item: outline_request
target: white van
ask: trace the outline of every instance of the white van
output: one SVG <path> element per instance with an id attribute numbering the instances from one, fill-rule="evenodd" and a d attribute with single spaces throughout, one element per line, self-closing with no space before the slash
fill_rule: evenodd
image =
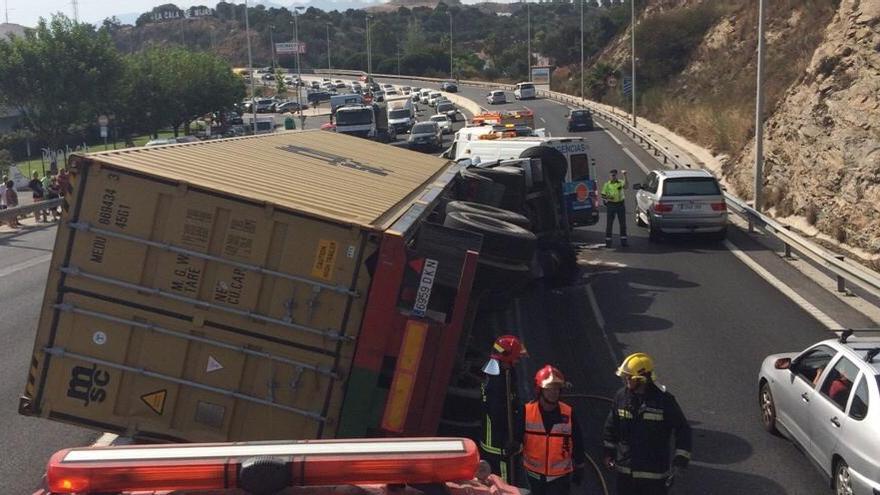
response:
<path id="1" fill-rule="evenodd" d="M 536 98 L 536 90 L 534 84 L 530 82 L 521 82 L 516 84 L 514 92 L 514 96 L 516 100 L 532 99 Z"/>

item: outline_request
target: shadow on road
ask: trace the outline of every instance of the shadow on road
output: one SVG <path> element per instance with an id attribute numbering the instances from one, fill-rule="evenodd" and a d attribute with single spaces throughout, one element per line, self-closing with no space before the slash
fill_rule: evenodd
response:
<path id="1" fill-rule="evenodd" d="M 692 463 L 683 476 L 677 478 L 670 495 L 705 495 L 711 493 L 711 495 L 737 495 L 750 494 L 773 495 L 785 495 L 792 493 L 783 486 L 769 478 L 762 476 L 737 472 L 705 466 L 698 463 Z M 711 486 L 711 490 L 706 489 Z"/>

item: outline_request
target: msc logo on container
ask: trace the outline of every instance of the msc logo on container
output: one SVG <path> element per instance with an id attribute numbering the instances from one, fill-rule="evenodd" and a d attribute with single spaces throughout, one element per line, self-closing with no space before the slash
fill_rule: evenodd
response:
<path id="1" fill-rule="evenodd" d="M 108 384 L 110 380 L 110 376 L 108 372 L 98 369 L 94 363 L 91 367 L 77 366 L 73 367 L 71 371 L 71 378 L 69 382 L 69 387 L 67 391 L 67 396 L 71 398 L 83 401 L 83 405 L 87 408 L 90 403 L 95 402 L 100 403 L 106 399 L 106 392 L 104 389 Z"/>

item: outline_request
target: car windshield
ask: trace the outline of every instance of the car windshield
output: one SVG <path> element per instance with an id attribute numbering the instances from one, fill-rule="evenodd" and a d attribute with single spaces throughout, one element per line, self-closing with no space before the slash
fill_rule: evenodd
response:
<path id="1" fill-rule="evenodd" d="M 434 121 L 435 122 L 447 122 L 448 120 L 446 116 L 432 116 L 430 120 Z"/>
<path id="2" fill-rule="evenodd" d="M 589 116 L 589 112 L 585 111 L 576 111 L 572 112 L 571 117 L 574 119 L 583 119 Z"/>
<path id="3" fill-rule="evenodd" d="M 431 93 L 430 97 L 433 98 L 439 98 L 441 96 L 440 93 Z"/>
<path id="4" fill-rule="evenodd" d="M 402 118 L 406 118 L 410 116 L 410 111 L 405 109 L 401 109 L 399 110 L 394 110 L 390 112 L 389 113 L 389 118 L 396 119 Z"/>
<path id="5" fill-rule="evenodd" d="M 437 107 L 438 112 L 445 112 L 449 111 L 454 110 L 454 104 L 450 104 L 446 103 L 448 104 L 441 104 L 437 106 Z"/>
<path id="6" fill-rule="evenodd" d="M 336 121 L 337 125 L 364 125 L 372 123 L 372 113 L 366 109 L 361 110 L 343 111 L 338 111 L 336 115 Z"/>
<path id="7" fill-rule="evenodd" d="M 674 179 L 667 179 L 664 183 L 663 196 L 721 195 L 721 191 L 717 181 L 713 178 L 676 178 Z"/>
<path id="8" fill-rule="evenodd" d="M 523 89 L 534 89 L 534 86 L 531 84 L 522 84 L 520 87 L 521 91 Z"/>
<path id="9" fill-rule="evenodd" d="M 419 133 L 431 133 L 435 132 L 435 126 L 428 124 L 418 124 L 413 127 L 411 132 L 414 134 Z"/>

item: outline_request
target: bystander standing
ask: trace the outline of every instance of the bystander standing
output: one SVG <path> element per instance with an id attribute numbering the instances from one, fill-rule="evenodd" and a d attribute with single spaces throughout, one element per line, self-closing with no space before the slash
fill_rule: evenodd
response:
<path id="1" fill-rule="evenodd" d="M 14 187 L 14 182 L 11 180 L 7 180 L 5 184 L 6 188 L 4 194 L 6 203 L 8 208 L 12 209 L 18 207 L 18 197 Z M 9 226 L 13 228 L 20 227 L 21 225 L 18 221 L 17 217 L 12 217 L 9 221 Z"/>
<path id="2" fill-rule="evenodd" d="M 33 172 L 32 179 L 29 183 L 29 187 L 32 191 L 32 196 L 34 203 L 38 203 L 44 201 L 45 197 L 45 193 L 42 182 L 39 177 L 39 172 Z M 48 222 L 46 210 L 35 210 L 35 222 L 41 222 L 40 218 L 42 215 L 42 222 Z"/>

